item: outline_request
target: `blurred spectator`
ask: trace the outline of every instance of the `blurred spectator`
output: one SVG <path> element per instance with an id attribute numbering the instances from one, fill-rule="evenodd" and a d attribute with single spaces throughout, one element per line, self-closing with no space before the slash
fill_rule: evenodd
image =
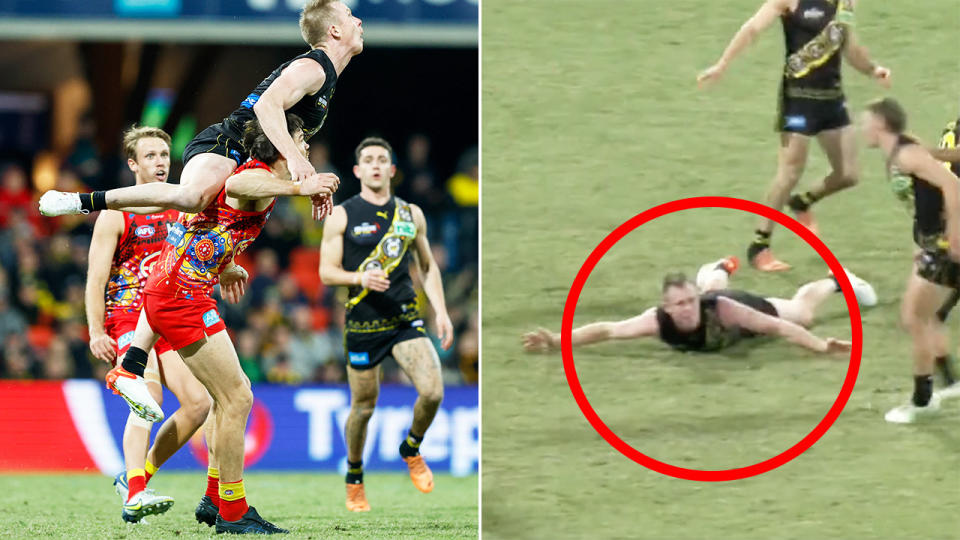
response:
<path id="1" fill-rule="evenodd" d="M 279 265 L 276 253 L 270 248 L 261 248 L 255 255 L 255 270 L 253 279 L 249 282 L 246 294 L 249 298 L 249 305 L 254 308 L 258 308 L 263 305 L 268 289 L 272 288 L 276 282 L 279 272 Z"/>
<path id="2" fill-rule="evenodd" d="M 21 210 L 25 215 L 29 215 L 33 209 L 33 198 L 26 171 L 19 166 L 11 164 L 6 166 L 0 173 L 0 228 L 7 228 L 10 214 L 15 210 Z"/>
<path id="3" fill-rule="evenodd" d="M 293 311 L 292 326 L 292 332 L 287 350 L 289 356 L 291 369 L 303 380 L 314 380 L 316 372 L 326 363 L 333 359 L 336 345 L 332 343 L 322 334 L 314 332 L 312 328 L 312 310 L 304 304 Z"/>
<path id="4" fill-rule="evenodd" d="M 478 260 L 478 228 L 479 220 L 478 213 L 479 191 L 479 162 L 477 148 L 471 148 L 461 157 L 457 173 L 450 178 L 447 183 L 447 188 L 458 209 L 457 215 L 459 224 L 456 236 L 446 234 L 449 230 L 445 230 L 444 242 L 450 255 L 451 265 L 454 271 L 464 267 L 476 267 Z"/>
<path id="5" fill-rule="evenodd" d="M 4 344 L 3 356 L 4 358 L 4 378 L 13 379 L 30 379 L 35 378 L 34 367 L 34 361 L 29 347 L 24 336 L 20 334 L 13 334 L 8 337 Z"/>
<path id="6" fill-rule="evenodd" d="M 68 345 L 64 339 L 58 336 L 53 338 L 48 346 L 47 353 L 43 362 L 42 373 L 44 378 L 51 379 L 62 379 L 69 378 L 72 374 L 72 367 L 73 363 Z"/>
<path id="7" fill-rule="evenodd" d="M 250 330 L 243 330 L 237 334 L 236 340 L 238 357 L 242 369 L 252 383 L 262 381 L 264 377 L 261 369 L 262 359 L 259 354 L 259 339 L 254 331 Z"/>
<path id="8" fill-rule="evenodd" d="M 10 305 L 8 298 L 9 290 L 4 285 L 0 300 L 0 343 L 6 343 L 8 337 L 12 335 L 24 335 L 27 325 L 27 321 L 17 309 Z M 5 273 L 2 278 L 5 280 Z"/>

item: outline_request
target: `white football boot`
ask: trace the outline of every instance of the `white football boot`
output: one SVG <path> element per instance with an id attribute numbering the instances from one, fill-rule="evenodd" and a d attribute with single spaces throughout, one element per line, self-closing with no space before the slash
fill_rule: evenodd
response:
<path id="1" fill-rule="evenodd" d="M 107 387 L 125 399 L 133 413 L 146 420 L 156 423 L 164 420 L 164 414 L 161 408 L 150 394 L 144 378 L 128 372 L 118 365 L 107 373 L 106 378 Z"/>
<path id="2" fill-rule="evenodd" d="M 885 414 L 884 419 L 888 422 L 902 424 L 911 424 L 923 419 L 936 415 L 940 409 L 941 395 L 934 393 L 927 405 L 923 407 L 919 407 L 910 402 L 892 409 Z"/>
<path id="3" fill-rule="evenodd" d="M 875 307 L 878 301 L 877 295 L 873 287 L 868 282 L 856 275 L 848 269 L 844 268 L 845 273 L 850 281 L 858 303 L 862 307 Z"/>
<path id="4" fill-rule="evenodd" d="M 86 214 L 90 212 L 82 209 L 79 194 L 50 190 L 43 194 L 39 200 L 39 209 L 41 214 L 49 217 L 65 215 Z"/>
<path id="5" fill-rule="evenodd" d="M 146 489 L 135 495 L 128 501 L 123 504 L 122 513 L 122 518 L 129 523 L 138 523 L 144 516 L 164 513 L 172 507 L 174 503 L 174 498 L 167 496 L 158 495 L 151 489 Z"/>

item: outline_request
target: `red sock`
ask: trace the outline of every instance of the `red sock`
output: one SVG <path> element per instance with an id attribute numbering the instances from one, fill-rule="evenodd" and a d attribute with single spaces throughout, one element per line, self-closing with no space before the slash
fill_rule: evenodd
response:
<path id="1" fill-rule="evenodd" d="M 222 483 L 219 485 L 220 501 L 218 506 L 220 515 L 224 521 L 236 521 L 242 518 L 247 511 L 248 507 L 245 497 L 245 492 L 242 479 L 240 481 L 227 483 Z"/>
<path id="2" fill-rule="evenodd" d="M 220 507 L 220 472 L 214 467 L 209 467 L 207 470 L 207 492 L 203 494 L 210 498 L 214 505 Z"/>
<path id="3" fill-rule="evenodd" d="M 146 485 L 145 474 L 143 469 L 133 469 L 127 472 L 128 488 L 128 496 L 127 500 L 128 502 L 131 498 L 144 490 Z"/>
<path id="4" fill-rule="evenodd" d="M 152 477 L 152 474 L 148 472 L 145 472 L 144 476 L 144 480 L 145 484 L 149 482 Z"/>

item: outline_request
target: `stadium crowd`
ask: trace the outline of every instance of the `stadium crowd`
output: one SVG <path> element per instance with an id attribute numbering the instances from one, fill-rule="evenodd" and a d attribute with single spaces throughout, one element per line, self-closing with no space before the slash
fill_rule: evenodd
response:
<path id="1" fill-rule="evenodd" d="M 35 183 L 23 160 L 0 161 L 0 378 L 21 379 L 102 378 L 110 366 L 90 356 L 84 309 L 84 288 L 89 244 L 96 214 L 44 219 L 37 211 Z M 322 225 L 311 220 L 309 201 L 303 198 L 280 198 L 260 238 L 238 260 L 250 272 L 247 293 L 238 306 L 219 301 L 219 307 L 236 345 L 243 368 L 252 382 L 296 383 L 345 381 L 342 335 L 345 291 L 323 287 L 317 275 Z M 422 207 L 428 219 L 428 235 L 442 270 L 448 307 L 457 340 L 448 352 L 438 348 L 447 384 L 476 383 L 478 375 L 478 155 L 475 148 L 464 153 L 454 174 L 444 180 L 431 164 L 429 138 L 414 134 L 397 157 L 396 195 Z M 56 176 L 55 190 L 86 191 L 133 184 L 132 174 L 123 166 L 103 166 L 92 147 L 80 139 Z M 343 182 L 336 198 L 338 202 L 360 191 L 351 171 L 336 171 L 329 162 L 329 150 L 323 142 L 312 145 L 310 157 L 318 171 L 336 172 Z M 384 363 L 384 382 L 405 383 L 405 377 L 393 362 Z M 432 329 L 434 315 L 427 310 L 424 319 Z M 421 292 L 421 305 L 430 308 Z"/>

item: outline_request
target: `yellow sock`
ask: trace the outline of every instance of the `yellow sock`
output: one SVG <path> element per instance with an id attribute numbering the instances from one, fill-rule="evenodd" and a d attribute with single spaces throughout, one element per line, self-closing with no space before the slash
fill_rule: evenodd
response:
<path id="1" fill-rule="evenodd" d="M 159 468 L 155 466 L 147 459 L 145 462 L 145 468 L 144 466 L 145 473 L 149 474 L 150 476 L 155 475 L 158 469 Z"/>
<path id="2" fill-rule="evenodd" d="M 218 468 L 214 467 L 208 467 L 208 477 L 215 478 L 219 479 L 219 473 Z"/>
<path id="3" fill-rule="evenodd" d="M 139 476 L 145 476 L 145 473 L 144 469 L 131 469 L 127 472 L 128 482 L 130 478 L 131 478 Z"/>
<path id="4" fill-rule="evenodd" d="M 224 483 L 219 483 L 219 494 L 222 501 L 233 501 L 241 499 L 245 497 L 244 485 L 242 480 L 236 482 Z"/>

